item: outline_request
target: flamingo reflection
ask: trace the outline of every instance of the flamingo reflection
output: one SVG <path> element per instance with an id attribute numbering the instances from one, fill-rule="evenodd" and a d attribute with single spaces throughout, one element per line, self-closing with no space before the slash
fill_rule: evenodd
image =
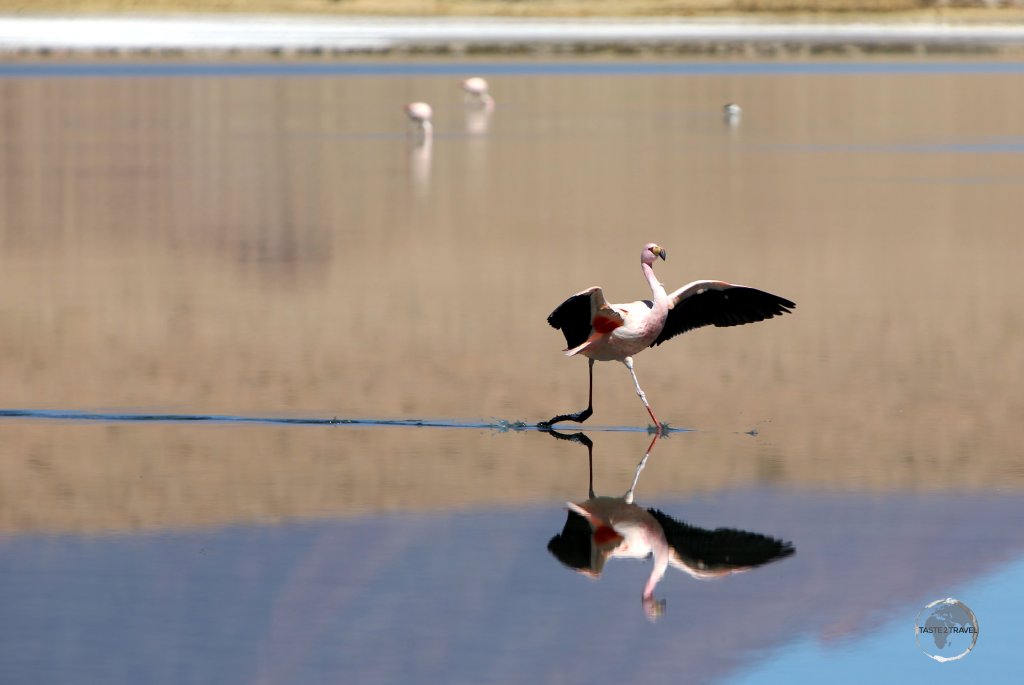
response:
<path id="1" fill-rule="evenodd" d="M 465 120 L 466 132 L 472 136 L 481 136 L 489 132 L 492 109 L 467 108 L 465 112 Z"/>
<path id="2" fill-rule="evenodd" d="M 567 434 L 547 430 L 555 438 L 582 443 L 588 450 L 589 473 L 588 499 L 584 502 L 568 504 L 568 516 L 561 533 L 552 537 L 548 544 L 548 551 L 567 567 L 595 578 L 600 576 L 608 558 L 653 558 L 653 567 L 642 592 L 642 606 L 648 618 L 654 620 L 665 612 L 665 600 L 654 599 L 654 591 L 670 566 L 701 580 L 713 579 L 748 570 L 793 555 L 795 550 L 791 543 L 757 533 L 728 528 L 703 529 L 675 519 L 656 509 L 646 509 L 634 503 L 634 493 L 640 476 L 660 435 L 656 434 L 636 468 L 631 486 L 622 497 L 596 496 L 593 487 L 593 441 L 583 433 Z"/>
<path id="3" fill-rule="evenodd" d="M 418 141 L 415 145 L 411 146 L 409 152 L 410 168 L 414 186 L 417 192 L 424 193 L 429 189 L 432 163 L 432 138 L 428 138 Z"/>

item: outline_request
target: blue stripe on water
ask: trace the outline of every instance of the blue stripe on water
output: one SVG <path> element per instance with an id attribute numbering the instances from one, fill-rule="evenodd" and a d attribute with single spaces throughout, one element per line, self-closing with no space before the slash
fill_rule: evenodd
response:
<path id="1" fill-rule="evenodd" d="M 222 77 L 310 77 L 463 76 L 467 75 L 510 76 L 693 75 L 881 75 L 1024 74 L 1024 62 L 961 61 L 811 62 L 768 61 L 764 62 L 713 62 L 695 61 L 661 62 L 606 61 L 588 62 L 486 62 L 464 61 L 440 62 L 212 62 L 208 63 L 178 62 L 56 62 L 12 63 L 0 65 L 0 78 L 85 78 Z"/>

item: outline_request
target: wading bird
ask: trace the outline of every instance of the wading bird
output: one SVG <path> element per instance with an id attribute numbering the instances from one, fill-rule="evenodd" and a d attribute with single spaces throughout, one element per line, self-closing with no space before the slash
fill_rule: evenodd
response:
<path id="1" fill-rule="evenodd" d="M 429 104 L 422 102 L 414 102 L 405 105 L 404 110 L 408 117 L 415 125 L 419 141 L 422 142 L 432 138 L 432 109 Z"/>
<path id="2" fill-rule="evenodd" d="M 730 125 L 736 125 L 740 123 L 742 115 L 742 108 L 737 104 L 733 103 L 729 103 L 723 106 L 723 120 Z"/>
<path id="3" fill-rule="evenodd" d="M 647 243 L 641 252 L 641 267 L 652 291 L 653 299 L 623 304 L 608 304 L 600 286 L 593 286 L 567 299 L 548 316 L 548 323 L 563 333 L 567 343 L 566 356 L 581 354 L 588 357 L 589 367 L 588 407 L 578 413 L 557 415 L 537 425 L 544 428 L 561 421 L 583 422 L 593 414 L 593 366 L 595 361 L 622 361 L 629 370 L 637 392 L 659 433 L 662 429 L 638 381 L 634 370 L 633 355 L 695 328 L 711 325 L 722 327 L 757 322 L 790 312 L 796 305 L 787 299 L 753 288 L 712 280 L 693 281 L 669 294 L 654 275 L 653 264 L 657 258 L 666 259 L 666 250 L 653 243 Z"/>
<path id="4" fill-rule="evenodd" d="M 493 109 L 495 103 L 493 98 L 488 91 L 488 84 L 486 80 L 480 77 L 473 77 L 463 80 L 460 86 L 466 95 L 465 99 L 467 104 L 472 106 L 489 110 Z"/>

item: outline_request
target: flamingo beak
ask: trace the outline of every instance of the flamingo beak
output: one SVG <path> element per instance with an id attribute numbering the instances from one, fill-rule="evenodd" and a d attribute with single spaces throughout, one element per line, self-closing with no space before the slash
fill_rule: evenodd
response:
<path id="1" fill-rule="evenodd" d="M 667 252 L 664 248 L 658 247 L 655 250 L 656 255 L 664 261 L 668 260 L 667 259 Z"/>

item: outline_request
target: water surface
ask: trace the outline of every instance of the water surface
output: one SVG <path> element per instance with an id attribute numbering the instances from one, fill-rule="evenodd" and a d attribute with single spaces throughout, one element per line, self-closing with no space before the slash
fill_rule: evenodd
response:
<path id="1" fill-rule="evenodd" d="M 755 69 L 572 71 L 481 65 L 500 104 L 491 117 L 465 111 L 457 81 L 477 64 L 435 71 L 415 63 L 388 73 L 132 73 L 6 73 L 0 88 L 0 409 L 5 410 L 0 465 L 0 681 L 77 682 L 85 672 L 104 682 L 368 682 L 564 682 L 765 681 L 878 671 L 902 680 L 1005 676 L 1012 661 L 1008 615 L 1020 614 L 1022 464 L 1017 429 L 1024 414 L 1024 276 L 1016 264 L 1024 246 L 1017 222 L 1024 182 L 1017 63 L 986 70 L 935 66 L 759 72 Z M 657 624 L 646 621 L 638 597 L 651 564 L 613 560 L 596 583 L 561 566 L 544 548 L 565 521 L 564 503 L 587 498 L 586 450 L 522 427 L 586 403 L 586 363 L 560 355 L 564 340 L 543 319 L 566 295 L 599 283 L 614 302 L 646 296 L 637 253 L 650 240 L 669 249 L 657 275 L 670 289 L 704 276 L 755 285 L 797 301 L 795 314 L 751 326 L 696 331 L 636 357 L 637 374 L 660 418 L 685 431 L 660 440 L 639 483 L 637 501 L 704 528 L 735 527 L 792 541 L 796 555 L 739 575 L 702 583 L 673 570 L 658 588 L 668 610 Z M 594 478 L 598 494 L 623 494 L 648 442 L 645 413 L 621 364 L 596 366 L 594 425 L 635 430 L 595 433 Z M 913 644 L 913 618 L 926 603 L 951 594 L 974 608 L 983 630 L 975 653 L 954 665 L 932 663 Z M 414 98 L 434 104 L 436 136 L 430 148 L 415 145 L 400 108 Z M 725 125 L 720 107 L 733 100 L 745 109 L 740 126 Z"/>

